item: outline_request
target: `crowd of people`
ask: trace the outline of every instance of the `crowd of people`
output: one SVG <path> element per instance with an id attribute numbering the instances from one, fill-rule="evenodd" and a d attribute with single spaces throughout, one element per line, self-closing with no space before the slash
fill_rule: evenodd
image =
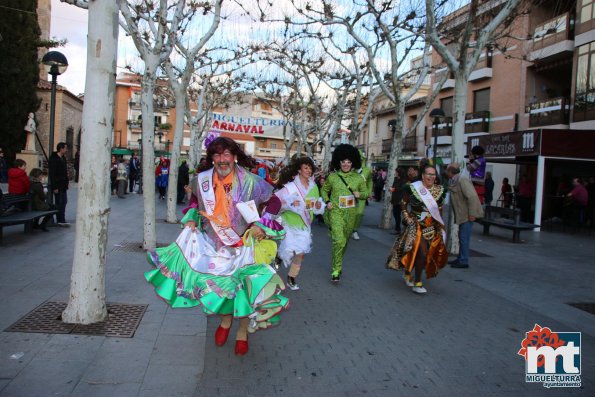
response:
<path id="1" fill-rule="evenodd" d="M 249 158 L 234 140 L 219 136 L 208 145 L 206 159 L 184 190 L 189 196 L 182 221 L 183 231 L 171 245 L 148 252 L 148 260 L 155 268 L 145 273 L 146 278 L 155 288 L 156 293 L 173 307 L 200 307 L 205 313 L 220 316 L 220 321 L 214 336 L 216 346 L 226 345 L 234 319 L 239 322 L 235 337 L 235 355 L 247 354 L 249 333 L 278 324 L 280 314 L 288 307 L 289 301 L 283 294 L 286 288 L 300 290 L 299 276 L 307 270 L 307 256 L 315 249 L 312 237 L 312 222 L 323 222 L 327 225 L 331 243 L 330 282 L 338 285 L 344 274 L 347 248 L 350 240 L 358 240 L 357 231 L 367 199 L 384 194 L 378 191 L 373 197 L 376 178 L 386 178 L 380 170 L 374 175 L 366 166 L 362 155 L 353 145 L 341 144 L 334 149 L 328 173 L 320 173 L 310 157 L 294 157 L 287 165 L 276 170 L 274 174 Z M 418 294 L 427 293 L 421 277 L 434 278 L 447 263 L 448 255 L 445 243 L 445 226 L 440 213 L 446 194 L 450 190 L 455 212 L 455 221 L 459 225 L 461 252 L 451 266 L 457 268 L 469 267 L 468 254 L 472 221 L 484 215 L 480 201 L 470 179 L 461 175 L 458 166 L 450 165 L 447 169 L 448 183 L 440 184 L 436 167 L 426 162 L 419 167 L 410 167 L 406 173 L 398 169 L 392 190 L 391 200 L 395 206 L 395 243 L 387 261 L 387 269 L 403 269 L 405 284 Z"/>

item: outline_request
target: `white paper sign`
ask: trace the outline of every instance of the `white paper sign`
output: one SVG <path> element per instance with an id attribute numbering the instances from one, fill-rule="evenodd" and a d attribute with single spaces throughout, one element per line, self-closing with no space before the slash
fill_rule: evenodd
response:
<path id="1" fill-rule="evenodd" d="M 236 207 L 240 212 L 242 216 L 247 223 L 252 223 L 258 221 L 260 218 L 257 207 L 254 201 L 255 200 L 251 200 L 247 202 L 240 202 L 236 204 Z"/>

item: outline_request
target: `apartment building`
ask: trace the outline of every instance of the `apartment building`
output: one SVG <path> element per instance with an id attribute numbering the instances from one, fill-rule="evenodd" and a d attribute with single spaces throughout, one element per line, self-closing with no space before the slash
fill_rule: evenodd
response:
<path id="1" fill-rule="evenodd" d="M 393 104 L 384 94 L 380 94 L 374 102 L 372 114 L 368 123 L 362 130 L 356 142 L 356 146 L 366 154 L 368 166 L 375 168 L 387 168 L 395 132 L 396 117 Z M 401 143 L 401 152 L 399 156 L 399 166 L 414 166 L 418 164 L 420 158 L 427 156 L 427 148 L 425 144 L 425 137 L 427 129 L 426 120 L 422 120 L 413 128 L 421 109 L 426 104 L 430 85 L 429 77 L 420 88 L 405 105 L 405 114 L 404 127 L 408 130 Z M 412 61 L 412 69 L 422 58 L 418 58 Z M 404 84 L 404 95 L 410 85 Z"/>
<path id="2" fill-rule="evenodd" d="M 518 17 L 511 27 L 510 36 L 497 42 L 502 51 L 487 47 L 468 82 L 465 134 L 468 150 L 477 144 L 485 147 L 489 170 L 493 172 L 497 190 L 503 177 L 507 177 L 513 185 L 522 176 L 526 176 L 536 189 L 531 215 L 536 225 L 559 215 L 555 199 L 557 186 L 566 178 L 595 176 L 595 98 L 595 71 L 591 66 L 591 55 L 595 50 L 595 13 L 593 0 L 563 1 L 541 1 L 538 7 L 532 7 L 529 14 Z M 442 109 L 446 115 L 426 138 L 426 144 L 431 146 L 433 137 L 438 133 L 441 138 L 437 150 L 446 153 L 450 144 L 454 80 L 447 80 L 432 107 Z M 433 77 L 433 85 L 448 69 L 440 67 L 442 61 L 436 53 L 432 63 L 440 69 Z M 434 121 L 426 116 L 428 126 Z M 494 1 L 495 6 L 502 2 Z"/>
<path id="3" fill-rule="evenodd" d="M 285 156 L 285 140 L 283 136 L 283 129 L 285 122 L 282 115 L 269 99 L 250 94 L 238 94 L 236 100 L 224 106 L 215 107 L 211 112 L 212 123 L 209 130 L 236 140 L 248 154 L 260 159 L 275 160 Z M 139 75 L 127 73 L 121 73 L 116 80 L 116 92 L 113 140 L 113 153 L 128 153 L 132 151 L 140 151 L 142 129 L 140 101 L 141 97 L 141 81 Z M 158 82 L 158 87 L 154 102 L 154 113 L 155 147 L 157 155 L 169 155 L 173 139 L 176 111 L 173 102 L 163 93 L 167 88 L 167 82 L 162 80 Z M 182 155 L 187 154 L 191 144 L 189 127 L 185 125 L 182 146 Z M 195 114 L 197 110 L 195 103 L 191 103 L 191 111 Z M 293 145 L 291 154 L 295 153 L 295 145 Z"/>

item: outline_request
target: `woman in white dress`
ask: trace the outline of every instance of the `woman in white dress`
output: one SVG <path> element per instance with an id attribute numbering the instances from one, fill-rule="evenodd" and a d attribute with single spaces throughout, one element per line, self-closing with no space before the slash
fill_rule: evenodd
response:
<path id="1" fill-rule="evenodd" d="M 301 269 L 301 265 L 306 254 L 312 251 L 311 223 L 315 215 L 323 213 L 325 206 L 313 177 L 315 166 L 311 158 L 307 157 L 300 157 L 293 160 L 290 165 L 281 171 L 278 183 L 280 189 L 274 194 L 282 201 L 280 220 L 286 232 L 286 237 L 281 241 L 278 252 L 278 256 L 286 268 L 289 268 L 287 279 L 287 286 L 293 290 L 299 290 L 299 286 L 296 281 Z"/>

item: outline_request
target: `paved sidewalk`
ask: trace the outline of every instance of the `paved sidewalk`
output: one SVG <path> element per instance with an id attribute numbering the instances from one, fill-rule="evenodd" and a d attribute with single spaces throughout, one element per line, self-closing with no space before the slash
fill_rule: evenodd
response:
<path id="1" fill-rule="evenodd" d="M 475 228 L 471 248 L 487 256 L 472 258 L 470 269 L 447 269 L 426 284 L 429 294 L 417 297 L 402 284 L 401 273 L 383 269 L 394 236 L 377 228 L 381 204 L 370 203 L 358 241 L 350 241 L 340 286 L 330 284 L 330 242 L 324 226 L 314 226 L 315 251 L 306 258 L 299 280 L 302 290 L 285 292 L 292 300 L 291 310 L 283 314 L 281 326 L 251 335 L 249 355 L 238 359 L 233 353 L 233 333 L 227 345 L 217 349 L 212 342 L 217 319 L 208 319 L 197 309 L 173 310 L 157 298 L 142 276 L 149 268 L 142 253 L 119 251 L 117 244 L 142 241 L 142 196 L 130 194 L 125 201 L 113 197 L 110 217 L 106 285 L 108 303 L 149 303 L 134 339 L 4 332 L 0 333 L 0 396 L 318 396 L 475 396 L 594 395 L 595 382 L 595 316 L 565 304 L 569 302 L 595 302 L 593 283 L 595 279 L 595 236 L 525 232 L 523 245 L 510 243 L 512 232 L 493 228 L 493 236 L 483 237 L 479 226 Z M 22 226 L 7 227 L 0 251 L 0 297 L 3 301 L 0 329 L 4 329 L 45 301 L 64 301 L 68 298 L 75 226 L 68 228 L 52 228 L 49 233 L 22 234 Z M 582 389 L 548 389 L 524 382 L 524 359 L 516 354 L 525 335 L 537 323 L 557 331 L 582 331 Z M 181 229 L 176 225 L 164 224 L 165 202 L 158 202 L 158 242 L 172 242 Z M 75 220 L 76 189 L 70 189 L 67 220 Z"/>

